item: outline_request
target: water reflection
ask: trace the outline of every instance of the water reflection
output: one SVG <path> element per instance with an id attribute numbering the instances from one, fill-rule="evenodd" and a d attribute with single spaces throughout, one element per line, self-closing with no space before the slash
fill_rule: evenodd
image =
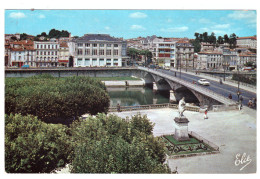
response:
<path id="1" fill-rule="evenodd" d="M 118 103 L 122 106 L 134 106 L 139 105 L 154 104 L 158 104 L 169 103 L 169 91 L 159 91 L 155 94 L 152 89 L 146 86 L 144 87 L 138 87 L 118 88 L 111 88 L 107 87 L 107 90 L 110 97 L 110 105 L 111 107 L 115 107 Z"/>

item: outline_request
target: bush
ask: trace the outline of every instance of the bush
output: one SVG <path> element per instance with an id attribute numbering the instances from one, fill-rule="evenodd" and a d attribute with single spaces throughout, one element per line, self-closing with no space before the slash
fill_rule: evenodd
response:
<path id="1" fill-rule="evenodd" d="M 98 114 L 96 118 L 91 117 L 87 119 L 74 122 L 71 126 L 71 131 L 74 150 L 72 165 L 72 172 L 75 173 L 169 173 L 170 171 L 168 167 L 162 163 L 165 162 L 164 145 L 159 139 L 152 136 L 153 125 L 148 120 L 146 116 L 143 117 L 139 115 L 133 117 L 131 121 L 129 122 L 114 115 L 107 116 L 103 114 Z M 142 121 L 138 123 L 136 120 Z"/>
<path id="2" fill-rule="evenodd" d="M 67 127 L 63 125 L 59 124 L 47 124 L 37 119 L 37 117 L 29 115 L 27 116 L 23 116 L 19 114 L 13 115 L 11 114 L 10 116 L 6 115 L 5 118 L 5 169 L 7 173 L 37 173 L 50 172 L 55 168 L 64 166 L 69 160 L 68 157 L 71 150 L 71 146 L 68 133 L 69 132 Z"/>
<path id="3" fill-rule="evenodd" d="M 53 77 L 49 75 L 42 75 L 20 80 L 8 78 L 6 79 L 5 96 L 5 110 L 6 114 L 16 113 L 20 113 L 23 115 L 31 114 L 46 122 L 55 123 L 70 123 L 72 119 L 75 119 L 86 113 L 95 114 L 99 112 L 107 112 L 109 105 L 109 96 L 105 90 L 105 86 L 99 81 L 86 77 L 70 77 L 62 79 Z"/>

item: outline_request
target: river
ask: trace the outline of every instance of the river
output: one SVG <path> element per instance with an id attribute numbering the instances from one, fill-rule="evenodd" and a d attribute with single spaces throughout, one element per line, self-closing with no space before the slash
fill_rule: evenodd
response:
<path id="1" fill-rule="evenodd" d="M 134 106 L 141 105 L 154 104 L 158 104 L 169 103 L 169 98 L 170 94 L 168 90 L 164 91 L 160 91 L 154 92 L 153 91 L 151 86 L 146 86 L 144 87 L 130 87 L 126 88 L 122 87 L 114 88 L 116 87 L 107 87 L 107 90 L 110 97 L 110 107 L 114 107 L 118 104 L 120 104 L 120 106 Z M 183 93 L 178 93 L 176 97 L 178 102 L 183 96 L 190 96 L 185 92 Z M 188 97 L 185 101 L 190 102 L 195 102 L 197 101 L 192 98 Z"/>

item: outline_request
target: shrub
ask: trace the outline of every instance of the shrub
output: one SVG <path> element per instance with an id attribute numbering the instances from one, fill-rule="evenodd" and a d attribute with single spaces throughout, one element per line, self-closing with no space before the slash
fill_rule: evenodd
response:
<path id="1" fill-rule="evenodd" d="M 75 121 L 71 126 L 71 132 L 74 149 L 72 164 L 72 172 L 75 173 L 169 173 L 170 171 L 168 167 L 162 163 L 165 161 L 164 144 L 157 138 L 152 136 L 153 125 L 148 120 L 146 116 L 143 117 L 139 115 L 133 117 L 131 121 L 129 122 L 114 115 L 107 116 L 103 114 L 98 114 L 96 118 L 91 117 L 85 120 Z M 141 120 L 138 123 L 134 120 Z"/>
<path id="2" fill-rule="evenodd" d="M 55 168 L 64 166 L 69 160 L 68 157 L 71 150 L 71 146 L 68 133 L 69 132 L 67 127 L 61 124 L 47 124 L 37 119 L 37 117 L 29 115 L 27 116 L 23 116 L 19 114 L 13 115 L 12 113 L 10 116 L 6 115 L 5 118 L 5 169 L 7 173 L 38 173 L 49 172 Z"/>
<path id="3" fill-rule="evenodd" d="M 105 86 L 99 81 L 86 77 L 70 77 L 62 79 L 53 77 L 48 75 L 41 75 L 33 77 L 19 80 L 7 78 L 6 80 L 5 95 L 5 108 L 6 114 L 15 113 L 20 113 L 23 115 L 31 114 L 46 122 L 53 123 L 70 123 L 72 119 L 75 119 L 86 113 L 95 114 L 99 112 L 107 112 L 109 105 L 109 96 L 105 90 Z"/>

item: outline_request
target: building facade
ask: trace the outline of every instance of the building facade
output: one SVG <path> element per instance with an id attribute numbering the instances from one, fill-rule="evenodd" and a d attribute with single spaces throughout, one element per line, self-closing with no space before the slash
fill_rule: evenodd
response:
<path id="1" fill-rule="evenodd" d="M 197 63 L 197 69 L 211 70 L 216 69 L 222 69 L 223 58 L 223 54 L 220 52 L 198 52 Z"/>
<path id="2" fill-rule="evenodd" d="M 60 43 L 59 53 L 59 57 L 58 62 L 59 62 L 58 66 L 70 67 L 69 66 L 69 56 L 70 56 L 69 52 L 69 48 L 67 43 L 65 42 L 61 42 L 63 43 Z"/>
<path id="3" fill-rule="evenodd" d="M 175 52 L 176 54 L 176 41 L 168 39 L 162 39 L 155 42 L 154 41 L 155 47 L 154 60 L 156 64 L 160 66 L 161 67 L 175 67 L 176 63 Z"/>
<path id="4" fill-rule="evenodd" d="M 109 66 L 107 67 L 116 66 L 126 66 L 126 61 L 128 58 L 126 54 L 127 52 L 127 43 L 121 39 L 116 38 L 111 36 L 107 34 L 85 34 L 84 36 L 74 40 L 75 44 L 75 49 L 74 66 L 77 67 L 90 67 Z"/>
<path id="5" fill-rule="evenodd" d="M 246 47 L 254 49 L 258 48 L 257 47 L 257 38 L 255 36 L 251 36 L 249 37 L 243 37 L 237 38 L 237 46 L 240 47 Z"/>
<path id="6" fill-rule="evenodd" d="M 194 68 L 194 47 L 188 40 L 184 39 L 176 42 L 176 60 L 177 58 L 176 65 L 174 65 L 178 68 Z"/>
<path id="7" fill-rule="evenodd" d="M 57 67 L 58 65 L 59 54 L 59 50 L 60 46 L 57 40 L 53 39 L 49 40 L 51 41 L 34 41 L 34 49 L 36 50 L 35 65 L 37 67 Z"/>

